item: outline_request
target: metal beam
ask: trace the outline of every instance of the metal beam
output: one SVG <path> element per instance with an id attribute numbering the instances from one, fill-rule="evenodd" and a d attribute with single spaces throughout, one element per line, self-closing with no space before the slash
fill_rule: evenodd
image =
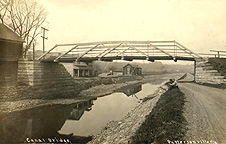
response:
<path id="1" fill-rule="evenodd" d="M 55 46 L 46 52 L 37 59 L 38 60 L 40 60 L 41 59 L 54 49 L 59 45 L 55 45 Z"/>
<path id="2" fill-rule="evenodd" d="M 121 52 L 120 51 L 122 57 L 123 55 L 124 57 L 125 52 L 131 48 L 129 46 L 128 48 Z M 117 54 L 117 56 L 118 56 L 118 55 Z"/>
<path id="3" fill-rule="evenodd" d="M 189 51 L 191 53 L 194 54 L 192 55 L 194 57 L 193 55 L 197 56 L 198 58 L 201 58 L 202 57 L 192 51 L 188 49 L 179 43 L 175 41 L 175 43 L 182 47 L 181 47 L 177 47 L 181 49 L 181 47 L 184 49 L 184 50 L 187 54 L 186 50 Z M 191 55 L 191 54 L 190 55 Z"/>
<path id="4" fill-rule="evenodd" d="M 77 44 L 76 46 L 72 48 L 66 52 L 62 54 L 55 59 L 54 58 L 54 62 L 57 62 L 58 60 L 59 59 L 63 56 L 67 54 L 79 46 Z"/>
<path id="5" fill-rule="evenodd" d="M 142 54 L 148 57 L 148 56 L 150 56 L 145 53 L 134 47 L 129 46 L 131 47 L 131 48 L 137 51 L 137 52 Z"/>
<path id="6" fill-rule="evenodd" d="M 176 58 L 170 54 L 169 53 L 164 51 L 165 50 L 160 49 L 154 45 L 150 44 L 150 46 L 152 46 L 156 49 L 169 56 L 173 58 Z"/>
<path id="7" fill-rule="evenodd" d="M 140 50 L 140 48 L 147 49 L 147 44 L 127 44 L 128 48 L 130 46 L 139 47 Z M 115 44 L 113 45 L 108 45 L 100 46 L 94 50 L 92 51 L 101 51 L 102 48 L 109 48 L 110 49 L 115 46 Z M 79 47 L 80 45 L 80 49 L 89 49 L 93 47 L 92 45 L 88 46 L 83 46 L 83 48 L 80 44 Z M 165 45 L 163 46 L 165 47 L 169 47 L 167 48 L 160 48 L 166 50 L 173 50 L 171 49 L 173 48 L 170 49 L 170 46 L 173 47 L 175 45 Z M 155 45 L 156 46 L 160 46 L 160 47 L 164 45 Z"/>
<path id="8" fill-rule="evenodd" d="M 101 44 L 97 44 L 97 45 L 91 48 L 85 52 L 80 56 L 75 60 L 78 61 L 78 60 L 89 52 L 91 51 L 100 45 Z"/>
<path id="9" fill-rule="evenodd" d="M 104 57 L 106 55 L 117 48 L 120 47 L 123 43 L 120 43 L 120 44 L 114 47 L 111 48 L 109 48 L 102 53 L 100 53 L 97 57 L 101 58 Z M 108 51 L 107 53 L 104 52 Z M 110 51 L 108 51 L 109 49 Z M 104 54 L 103 56 L 102 54 Z M 104 53 L 105 53 L 105 54 Z M 101 55 L 102 55 L 102 56 Z"/>
<path id="10" fill-rule="evenodd" d="M 60 46 L 64 46 L 77 45 L 81 46 L 92 45 L 96 45 L 100 43 L 103 44 L 112 44 L 125 43 L 130 44 L 128 43 L 133 44 L 142 44 L 157 43 L 174 43 L 174 41 L 103 41 L 99 42 L 93 42 L 79 43 L 63 44 L 57 44 Z"/>
<path id="11" fill-rule="evenodd" d="M 109 46 L 108 49 L 105 50 L 98 54 L 100 55 L 96 56 L 99 57 L 104 53 L 112 48 L 113 48 L 113 46 Z"/>
<path id="12" fill-rule="evenodd" d="M 221 52 L 226 53 L 226 51 L 220 50 L 210 50 L 210 52 Z"/>

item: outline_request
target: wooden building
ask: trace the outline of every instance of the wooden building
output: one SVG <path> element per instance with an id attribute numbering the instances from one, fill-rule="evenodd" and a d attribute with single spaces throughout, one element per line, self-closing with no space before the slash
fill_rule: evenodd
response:
<path id="1" fill-rule="evenodd" d="M 137 65 L 131 64 L 130 63 L 126 65 L 123 67 L 123 75 L 127 75 L 131 76 L 138 75 L 142 75 L 142 68 Z"/>
<path id="2" fill-rule="evenodd" d="M 0 23 L 0 85 L 6 85 L 11 84 L 16 82 L 17 77 L 18 59 L 22 57 L 23 41 L 20 37 L 6 26 Z"/>
<path id="3" fill-rule="evenodd" d="M 97 70 L 94 69 L 91 64 L 89 65 L 88 65 L 84 62 L 74 62 L 73 75 L 75 77 L 91 77 L 96 76 L 98 75 Z"/>

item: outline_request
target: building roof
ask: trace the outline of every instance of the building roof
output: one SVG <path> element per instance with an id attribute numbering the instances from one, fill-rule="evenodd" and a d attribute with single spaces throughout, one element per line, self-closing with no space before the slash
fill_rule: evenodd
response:
<path id="1" fill-rule="evenodd" d="M 127 67 L 125 66 L 130 65 L 135 68 L 141 68 L 141 67 L 135 64 L 127 63 L 129 64 L 127 64 L 123 67 Z"/>
<path id="2" fill-rule="evenodd" d="M 6 26 L 0 23 L 0 40 L 9 41 L 19 42 L 23 42 L 23 40 L 15 33 Z"/>
<path id="3" fill-rule="evenodd" d="M 88 65 L 84 62 L 74 62 L 74 69 L 92 69 L 94 68 L 90 65 Z"/>

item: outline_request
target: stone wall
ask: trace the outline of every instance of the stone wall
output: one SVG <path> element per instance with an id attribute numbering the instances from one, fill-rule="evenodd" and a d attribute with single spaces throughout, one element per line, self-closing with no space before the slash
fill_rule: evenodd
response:
<path id="1" fill-rule="evenodd" d="M 197 83 L 201 83 L 216 84 L 226 84 L 226 80 L 224 76 L 209 62 L 209 59 L 204 59 L 202 60 L 197 60 L 196 63 L 196 74 L 195 79 Z"/>
<path id="2" fill-rule="evenodd" d="M 221 75 L 225 76 L 226 79 L 226 58 L 209 58 L 208 61 L 213 67 L 214 69 L 218 70 L 218 71 Z"/>
<path id="3" fill-rule="evenodd" d="M 61 63 L 59 64 L 63 64 L 64 68 L 65 67 L 72 77 L 73 77 L 73 70 L 74 66 L 73 68 L 74 64 L 72 63 Z"/>
<path id="4" fill-rule="evenodd" d="M 22 85 L 31 86 L 32 88 L 33 93 L 33 97 L 42 98 L 42 97 L 46 98 L 50 98 L 54 97 L 58 98 L 59 97 L 70 97 L 70 95 L 74 95 L 78 93 L 75 89 L 75 84 L 73 79 L 71 76 L 62 64 L 51 62 L 44 62 L 34 61 L 36 62 L 24 60 L 20 60 L 18 63 L 18 75 L 17 77 L 18 81 L 18 85 Z"/>

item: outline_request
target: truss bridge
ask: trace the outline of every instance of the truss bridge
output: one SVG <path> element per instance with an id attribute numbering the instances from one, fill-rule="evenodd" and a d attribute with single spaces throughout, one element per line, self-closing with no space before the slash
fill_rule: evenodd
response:
<path id="1" fill-rule="evenodd" d="M 57 44 L 42 55 L 37 60 L 43 61 L 66 62 L 80 61 L 83 62 L 90 62 L 98 60 L 102 61 L 125 60 L 129 61 L 136 60 L 145 60 L 154 62 L 156 60 L 173 60 L 176 62 L 177 60 L 192 61 L 196 59 L 201 57 L 197 54 L 176 41 L 105 41 L 101 42 L 89 42 L 85 43 L 63 44 Z M 63 51 L 66 47 L 68 51 Z M 56 52 L 56 50 L 60 50 L 60 52 Z"/>

